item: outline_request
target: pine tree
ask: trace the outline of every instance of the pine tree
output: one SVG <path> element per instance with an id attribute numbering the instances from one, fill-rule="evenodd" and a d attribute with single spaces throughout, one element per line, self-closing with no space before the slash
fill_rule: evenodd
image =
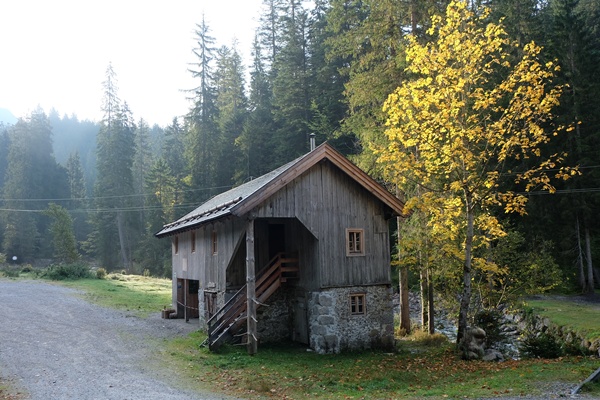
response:
<path id="1" fill-rule="evenodd" d="M 202 24 L 197 25 L 196 34 L 196 47 L 193 51 L 197 59 L 191 66 L 189 70 L 198 83 L 196 87 L 190 91 L 192 95 L 193 106 L 186 117 L 186 129 L 187 133 L 185 154 L 190 172 L 188 183 L 193 190 L 189 192 L 189 196 L 187 200 L 191 203 L 197 203 L 205 200 L 215 193 L 214 187 L 215 183 L 216 163 L 213 155 L 219 134 L 216 121 L 217 115 L 215 104 L 216 93 L 213 61 L 215 56 L 214 39 L 210 35 L 209 27 L 203 16 Z"/>
<path id="2" fill-rule="evenodd" d="M 273 68 L 276 72 L 273 78 L 273 95 L 274 117 L 276 128 L 274 139 L 275 149 L 274 159 L 276 164 L 280 165 L 308 151 L 309 147 L 309 124 L 311 116 L 309 90 L 308 59 L 307 49 L 308 43 L 308 16 L 298 0 L 287 0 L 282 19 L 284 26 L 282 33 L 282 46 L 274 61 Z"/>
<path id="3" fill-rule="evenodd" d="M 65 208 L 50 202 L 48 209 L 43 213 L 52 219 L 52 223 L 50 229 L 52 236 L 52 241 L 54 249 L 54 255 L 57 260 L 62 263 L 74 263 L 79 257 L 75 235 L 73 229 L 73 222 L 68 212 Z"/>
<path id="4" fill-rule="evenodd" d="M 237 139 L 242 133 L 247 113 L 247 100 L 244 91 L 245 87 L 244 68 L 235 43 L 231 49 L 224 46 L 219 49 L 217 59 L 216 77 L 215 81 L 217 92 L 216 98 L 217 122 L 220 134 L 214 155 L 217 160 L 218 167 L 216 172 L 215 183 L 218 188 L 230 188 L 234 182 L 240 183 L 244 178 L 242 171 L 242 155 L 240 149 L 236 144 Z"/>
<path id="5" fill-rule="evenodd" d="M 135 198 L 135 204 L 139 211 L 139 219 L 135 229 L 140 232 L 144 230 L 145 222 L 145 212 L 146 202 L 145 183 L 146 177 L 152 165 L 152 157 L 149 133 L 149 127 L 145 120 L 141 118 L 138 123 L 134 133 L 135 153 L 132 166 L 133 170 L 133 179 Z"/>
<path id="6" fill-rule="evenodd" d="M 269 75 L 262 57 L 262 49 L 257 36 L 253 43 L 253 61 L 250 73 L 250 80 L 249 113 L 244 124 L 243 131 L 237 141 L 242 157 L 242 165 L 237 174 L 238 180 L 248 180 L 263 175 L 276 167 L 273 160 L 274 147 L 272 139 L 272 133 L 275 129 L 275 124 L 273 118 L 272 93 Z"/>
<path id="7" fill-rule="evenodd" d="M 75 152 L 70 155 L 66 166 L 69 184 L 70 200 L 69 208 L 73 219 L 75 238 L 82 242 L 89 233 L 88 214 L 86 210 L 88 204 L 85 187 L 85 182 L 79 152 Z"/>
<path id="8" fill-rule="evenodd" d="M 133 183 L 132 166 L 135 148 L 134 143 L 134 135 L 135 127 L 132 120 L 131 113 L 126 103 L 121 104 L 117 91 L 116 74 L 110 64 L 106 72 L 106 78 L 103 84 L 104 90 L 103 107 L 104 115 L 98 137 L 97 159 L 98 173 L 95 189 L 96 205 L 99 211 L 95 218 L 95 249 L 104 267 L 111 269 L 120 264 L 129 271 L 132 266 L 132 241 L 130 229 L 131 221 L 131 214 L 127 215 L 127 211 L 132 205 L 131 196 L 134 192 Z"/>
<path id="9" fill-rule="evenodd" d="M 153 164 L 146 176 L 145 189 L 148 194 L 146 222 L 145 231 L 138 250 L 138 257 L 143 269 L 147 269 L 154 274 L 160 276 L 162 275 L 170 277 L 170 273 L 167 271 L 170 259 L 170 242 L 161 240 L 158 244 L 153 234 L 161 229 L 163 225 L 171 221 L 177 217 L 176 213 L 177 189 L 177 181 L 165 160 L 159 157 Z"/>
<path id="10" fill-rule="evenodd" d="M 66 171 L 56 163 L 53 155 L 52 142 L 52 131 L 47 117 L 43 111 L 38 109 L 25 119 L 20 119 L 9 131 L 10 138 L 6 172 L 3 193 L 6 200 L 6 209 L 10 210 L 3 213 L 3 224 L 6 228 L 3 239 L 3 251 L 10 255 L 15 255 L 21 260 L 27 260 L 36 257 L 51 256 L 48 242 L 39 240 L 38 233 L 47 231 L 48 221 L 37 213 L 45 208 L 47 204 L 47 198 L 68 198 L 68 185 Z"/>

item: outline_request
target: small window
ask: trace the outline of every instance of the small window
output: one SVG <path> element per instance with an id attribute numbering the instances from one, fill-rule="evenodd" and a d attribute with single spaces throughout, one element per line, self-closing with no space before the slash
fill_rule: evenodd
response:
<path id="1" fill-rule="evenodd" d="M 196 249 L 196 233 L 197 232 L 193 231 L 191 233 L 191 252 L 194 253 L 195 253 Z"/>
<path id="2" fill-rule="evenodd" d="M 347 245 L 346 247 L 347 251 L 347 255 L 351 256 L 360 255 L 364 255 L 364 231 L 361 229 L 347 229 L 346 233 L 347 239 L 346 238 Z"/>
<path id="3" fill-rule="evenodd" d="M 211 237 L 212 245 L 212 253 L 213 255 L 217 254 L 218 250 L 217 232 L 216 231 L 212 231 Z"/>
<path id="4" fill-rule="evenodd" d="M 366 296 L 363 292 L 362 294 L 350 294 L 350 315 L 364 315 L 366 312 Z"/>
<path id="5" fill-rule="evenodd" d="M 174 253 L 177 254 L 178 254 L 179 249 L 178 246 L 178 236 L 175 236 L 173 241 Z"/>

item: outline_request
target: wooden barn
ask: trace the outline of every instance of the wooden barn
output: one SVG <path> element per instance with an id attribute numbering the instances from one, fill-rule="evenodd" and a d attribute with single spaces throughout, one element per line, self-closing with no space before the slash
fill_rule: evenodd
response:
<path id="1" fill-rule="evenodd" d="M 389 220 L 403 212 L 403 203 L 329 145 L 325 143 L 303 156 L 263 176 L 216 196 L 176 221 L 165 225 L 156 237 L 170 237 L 172 242 L 173 286 L 173 304 L 177 304 L 177 317 L 199 318 L 201 326 L 209 332 L 208 344 L 213 351 L 226 341 L 246 343 L 251 354 L 257 351 L 257 343 L 290 339 L 306 344 L 318 353 L 335 353 L 347 349 L 386 348 L 393 345 L 393 320 L 390 257 Z"/>

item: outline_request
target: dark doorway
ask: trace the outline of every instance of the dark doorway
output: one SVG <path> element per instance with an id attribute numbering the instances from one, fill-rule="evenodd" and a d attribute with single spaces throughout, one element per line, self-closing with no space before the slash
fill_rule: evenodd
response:
<path id="1" fill-rule="evenodd" d="M 269 259 L 271 259 L 277 254 L 285 251 L 285 224 L 269 224 L 268 229 L 268 243 Z"/>
<path id="2" fill-rule="evenodd" d="M 185 318 L 187 321 L 190 318 L 199 318 L 198 299 L 199 280 L 177 279 L 177 312 L 179 318 Z"/>

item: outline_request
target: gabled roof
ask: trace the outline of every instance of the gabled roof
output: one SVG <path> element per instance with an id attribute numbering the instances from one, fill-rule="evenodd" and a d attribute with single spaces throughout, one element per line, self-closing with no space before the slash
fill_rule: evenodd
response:
<path id="1" fill-rule="evenodd" d="M 156 237 L 162 237 L 193 229 L 203 224 L 229 215 L 242 216 L 264 201 L 322 160 L 326 159 L 339 168 L 355 181 L 385 204 L 397 215 L 403 215 L 403 203 L 327 143 L 323 143 L 312 151 L 260 177 L 218 195 L 207 201 L 191 212 L 176 221 L 165 225 L 162 230 L 155 234 Z"/>

